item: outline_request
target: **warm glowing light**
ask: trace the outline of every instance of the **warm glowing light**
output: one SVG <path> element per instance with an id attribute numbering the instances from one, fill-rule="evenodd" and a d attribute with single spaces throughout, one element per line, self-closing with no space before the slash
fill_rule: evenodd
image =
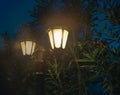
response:
<path id="1" fill-rule="evenodd" d="M 68 36 L 68 31 L 64 30 L 62 44 L 63 42 L 62 46 L 63 50 L 65 48 Z"/>
<path id="2" fill-rule="evenodd" d="M 37 43 L 33 42 L 33 45 L 31 54 L 33 54 L 35 49 L 36 44 Z"/>
<path id="3" fill-rule="evenodd" d="M 53 32 L 54 39 L 55 45 L 56 48 L 60 48 L 61 46 L 62 34 L 62 30 L 60 29 L 54 29 Z"/>
<path id="4" fill-rule="evenodd" d="M 26 54 L 29 55 L 31 54 L 32 44 L 32 42 L 30 41 L 26 41 Z"/>
<path id="5" fill-rule="evenodd" d="M 26 47 L 24 42 L 21 42 L 21 46 L 23 54 L 24 56 L 25 54 L 26 49 L 25 51 L 26 48 L 24 47 Z"/>
<path id="6" fill-rule="evenodd" d="M 48 33 L 51 45 L 52 49 L 56 48 L 60 48 L 64 49 L 65 48 L 68 36 L 68 31 L 64 29 L 60 28 L 56 28 L 58 29 L 50 29 Z"/>
<path id="7" fill-rule="evenodd" d="M 49 31 L 48 33 L 51 45 L 52 49 L 54 49 L 53 36 L 52 31 Z"/>
<path id="8" fill-rule="evenodd" d="M 23 41 L 21 42 L 21 46 L 23 54 L 24 55 L 32 55 L 33 54 L 35 49 L 36 43 L 31 41 Z"/>

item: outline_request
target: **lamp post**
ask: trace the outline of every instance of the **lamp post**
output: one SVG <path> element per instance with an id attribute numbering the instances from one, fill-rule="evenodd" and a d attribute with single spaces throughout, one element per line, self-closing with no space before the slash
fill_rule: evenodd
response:
<path id="1" fill-rule="evenodd" d="M 35 54 L 35 56 L 32 56 L 30 61 L 28 59 L 28 63 L 30 62 L 34 62 L 33 61 L 37 64 L 35 64 L 36 68 L 35 66 L 36 70 L 38 67 L 40 70 L 41 66 L 43 70 L 43 66 L 39 64 L 42 64 L 36 57 L 37 53 L 36 54 L 35 51 L 36 46 L 39 46 L 37 45 L 36 44 L 36 40 L 33 40 L 34 37 L 30 37 L 33 35 L 30 34 L 31 30 L 30 28 L 29 30 L 29 26 L 25 27 L 27 26 L 23 27 L 23 32 L 22 32 L 23 34 L 21 38 L 22 40 L 20 41 L 21 51 L 22 49 L 22 53 L 24 56 L 28 56 L 26 58 L 30 59 L 29 58 L 30 56 L 34 54 L 34 52 Z M 68 37 L 69 31 L 64 27 L 53 27 L 48 29 L 48 34 L 50 42 L 52 49 L 56 50 L 58 52 L 55 52 L 56 57 L 58 62 L 60 63 L 61 62 L 60 58 L 58 58 L 59 56 L 57 55 L 62 53 L 59 50 L 65 49 Z M 36 93 L 36 95 L 42 94 L 43 95 L 44 93 L 44 74 L 38 71 L 34 74 L 36 78 L 35 81 L 35 83 L 38 84 L 38 80 L 40 80 L 40 78 L 43 82 L 42 81 L 39 85 L 35 85 Z M 35 59 L 35 60 L 33 59 L 34 57 Z M 37 60 L 37 62 L 36 62 L 36 58 Z M 61 58 L 62 60 L 62 57 Z"/>
<path id="2" fill-rule="evenodd" d="M 57 27 L 55 28 L 49 28 L 48 30 L 48 34 L 50 42 L 52 49 L 59 48 L 60 48 L 64 49 L 66 45 L 68 37 L 69 32 L 68 31 L 68 30 L 63 27 Z"/>
<path id="3" fill-rule="evenodd" d="M 64 63 L 64 58 L 65 58 L 63 49 L 65 49 L 69 33 L 68 29 L 67 29 L 64 27 L 51 27 L 53 28 L 48 28 L 48 34 L 51 46 L 51 47 L 53 50 L 52 55 L 53 53 L 52 58 L 53 64 L 57 65 L 56 66 L 56 72 L 60 72 L 59 71 L 62 65 L 63 67 L 65 64 L 60 65 L 62 64 L 60 63 Z M 64 92 L 62 83 L 61 82 L 60 76 L 58 75 L 56 80 L 58 81 L 58 84 L 60 88 L 60 93 L 58 94 L 63 95 Z"/>
<path id="4" fill-rule="evenodd" d="M 39 95 L 44 95 L 44 78 L 43 71 L 41 71 L 41 67 L 43 70 L 43 63 L 39 62 L 40 61 L 36 62 L 35 61 L 36 57 L 35 60 L 32 56 L 31 60 L 31 62 L 35 62 L 33 69 L 34 68 L 35 68 L 35 72 L 32 73 L 35 73 L 31 75 L 34 75 L 31 77 L 35 77 L 30 80 L 31 82 L 32 87 L 34 87 L 34 92 L 35 90 L 34 94 Z M 36 42 L 35 42 L 31 40 L 24 40 L 26 41 L 21 41 L 20 43 L 23 55 L 26 56 L 27 56 L 28 59 L 31 57 L 35 51 L 36 46 Z M 30 60 L 27 61 L 30 62 Z"/>

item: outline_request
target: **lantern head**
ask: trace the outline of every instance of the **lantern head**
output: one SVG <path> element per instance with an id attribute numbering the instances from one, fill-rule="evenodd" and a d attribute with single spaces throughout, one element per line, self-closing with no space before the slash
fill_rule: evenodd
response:
<path id="1" fill-rule="evenodd" d="M 23 55 L 32 55 L 34 53 L 35 49 L 36 43 L 32 41 L 22 41 L 20 42 Z"/>
<path id="2" fill-rule="evenodd" d="M 48 30 L 48 33 L 50 42 L 52 49 L 56 48 L 60 48 L 64 49 L 65 48 L 68 37 L 69 32 L 65 29 L 63 28 L 52 28 Z"/>

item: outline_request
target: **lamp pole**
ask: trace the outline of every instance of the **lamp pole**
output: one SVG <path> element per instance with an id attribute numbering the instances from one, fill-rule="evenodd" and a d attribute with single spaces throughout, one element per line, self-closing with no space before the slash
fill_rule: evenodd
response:
<path id="1" fill-rule="evenodd" d="M 24 57 L 26 58 L 28 59 L 26 59 L 29 64 L 33 64 L 34 65 L 33 68 L 34 69 L 33 72 L 32 76 L 32 80 L 30 79 L 31 82 L 29 83 L 34 87 L 35 93 L 37 95 L 44 95 L 44 64 L 43 60 L 41 58 L 37 59 L 39 58 L 36 58 L 40 56 L 37 54 L 42 54 L 43 51 L 42 50 L 37 52 L 41 52 L 42 53 L 38 53 L 36 54 L 35 50 L 36 52 L 35 48 L 36 50 L 36 42 L 35 42 L 31 40 L 25 40 L 20 42 L 22 52 Z M 41 59 L 42 61 L 38 60 Z"/>

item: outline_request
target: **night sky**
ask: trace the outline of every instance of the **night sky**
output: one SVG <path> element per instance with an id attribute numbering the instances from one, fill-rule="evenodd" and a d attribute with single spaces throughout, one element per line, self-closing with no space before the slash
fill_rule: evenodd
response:
<path id="1" fill-rule="evenodd" d="M 8 31 L 9 34 L 12 39 L 14 36 L 14 34 L 21 25 L 22 24 L 29 22 L 32 20 L 32 17 L 30 17 L 29 12 L 33 10 L 33 8 L 35 5 L 35 0 L 0 0 L 0 35 L 7 31 Z M 106 33 L 105 35 L 101 29 L 101 25 L 103 26 L 107 25 L 107 27 L 112 27 L 108 20 L 107 20 L 102 23 L 103 24 L 96 22 L 96 23 L 100 25 L 96 26 L 97 31 L 102 32 L 103 35 L 102 36 L 100 39 L 100 40 L 104 40 L 102 39 L 106 38 Z M 97 13 L 98 16 L 97 16 L 99 20 L 103 20 L 105 19 L 105 15 L 103 14 Z M 103 7 L 103 3 L 101 2 L 105 0 L 97 0 L 100 2 L 98 2 L 100 6 L 101 10 Z M 118 42 L 117 44 L 115 40 L 114 43 L 110 44 L 113 46 L 119 47 L 117 46 L 119 46 Z M 60 2 L 58 2 L 57 7 L 58 9 L 60 6 Z M 2 43 L 1 38 L 0 36 L 0 43 Z M 105 30 L 108 31 L 110 30 Z M 59 1 L 61 0 L 57 0 Z"/>
<path id="2" fill-rule="evenodd" d="M 29 11 L 32 11 L 34 4 L 35 3 L 34 0 L 0 0 L 0 34 L 1 34 L 6 31 L 8 31 L 10 36 L 13 36 L 14 32 L 16 32 L 17 28 L 22 24 L 32 20 L 32 19 L 29 15 Z"/>

